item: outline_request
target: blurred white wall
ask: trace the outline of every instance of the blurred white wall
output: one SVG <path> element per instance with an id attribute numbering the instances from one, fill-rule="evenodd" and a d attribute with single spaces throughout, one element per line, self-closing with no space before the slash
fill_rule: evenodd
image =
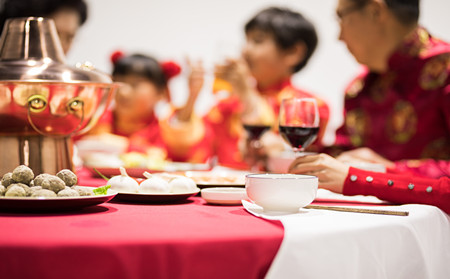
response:
<path id="1" fill-rule="evenodd" d="M 358 66 L 346 49 L 344 44 L 337 40 L 339 28 L 335 18 L 335 6 L 338 0 L 224 0 L 153 0 L 149 1 L 135 0 L 86 0 L 89 7 L 89 19 L 81 29 L 67 58 L 70 64 L 89 60 L 99 69 L 106 72 L 111 72 L 110 55 L 114 50 L 120 49 L 128 53 L 140 52 L 155 56 L 160 59 L 172 59 L 182 63 L 186 55 L 194 59 L 202 59 L 207 67 L 211 64 L 219 44 L 238 45 L 244 41 L 243 26 L 247 20 L 260 10 L 269 6 L 283 6 L 298 10 L 315 24 L 319 35 L 319 47 L 307 67 L 294 77 L 294 84 L 319 95 L 330 104 L 332 114 L 326 140 L 329 144 L 334 140 L 334 130 L 342 123 L 342 94 L 346 85 L 358 70 Z M 450 0 L 422 0 L 420 22 L 435 35 L 450 42 Z M 172 82 L 171 90 L 180 104 L 184 101 L 185 96 L 183 75 Z M 211 105 L 211 99 L 206 88 L 202 93 L 196 107 L 201 114 Z"/>

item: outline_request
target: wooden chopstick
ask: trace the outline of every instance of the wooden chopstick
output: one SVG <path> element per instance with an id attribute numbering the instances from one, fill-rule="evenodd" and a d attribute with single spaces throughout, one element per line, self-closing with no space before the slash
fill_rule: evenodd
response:
<path id="1" fill-rule="evenodd" d="M 410 212 L 406 211 L 395 211 L 387 210 L 367 209 L 363 208 L 343 207 L 330 206 L 312 205 L 308 205 L 303 208 L 312 209 L 329 210 L 347 212 L 363 213 L 374 214 L 389 215 L 404 216 L 408 216 Z"/>

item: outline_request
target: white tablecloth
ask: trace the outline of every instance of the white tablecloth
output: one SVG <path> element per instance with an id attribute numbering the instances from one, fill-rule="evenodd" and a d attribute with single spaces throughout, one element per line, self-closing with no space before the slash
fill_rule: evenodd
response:
<path id="1" fill-rule="evenodd" d="M 278 219 L 283 223 L 285 230 L 285 235 L 278 253 L 266 277 L 267 279 L 312 278 L 343 278 L 347 279 L 374 278 L 386 278 L 403 279 L 418 278 L 422 279 L 431 278 L 450 278 L 450 217 L 436 207 L 423 205 L 379 206 L 369 208 L 376 209 L 409 211 L 409 216 L 398 216 L 340 212 L 324 210 L 310 210 L 302 209 L 300 213 L 287 215 L 271 216 L 264 213 L 261 208 L 253 204 L 248 203 L 244 205 L 249 212 L 266 219 Z"/>

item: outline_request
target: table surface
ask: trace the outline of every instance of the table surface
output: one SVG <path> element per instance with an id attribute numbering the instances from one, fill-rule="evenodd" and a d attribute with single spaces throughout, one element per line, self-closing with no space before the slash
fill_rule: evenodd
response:
<path id="1" fill-rule="evenodd" d="M 267 271 L 281 243 L 284 231 L 280 222 L 262 220 L 252 216 L 239 206 L 208 206 L 200 197 L 192 197 L 184 203 L 169 205 L 128 204 L 111 202 L 68 213 L 27 214 L 15 213 L 0 213 L 0 268 L 3 278 L 178 278 L 263 278 Z"/>
<path id="2" fill-rule="evenodd" d="M 388 269 L 396 271 L 398 266 L 417 267 L 414 271 L 428 278 L 442 278 L 434 275 L 450 272 L 445 263 L 450 261 L 450 217 L 438 209 L 430 206 L 405 207 L 412 213 L 407 217 L 374 215 L 354 213 L 318 211 L 277 220 L 267 220 L 253 216 L 241 206 L 225 206 L 209 205 L 199 197 L 192 197 L 187 200 L 177 204 L 137 204 L 114 201 L 71 212 L 31 213 L 0 212 L 0 277 L 9 279 L 22 278 L 93 278 L 97 279 L 134 278 L 262 278 L 298 278 L 299 274 L 308 278 L 329 278 L 330 274 L 341 275 L 334 278 L 361 278 L 367 269 L 377 276 L 371 278 L 384 278 Z M 93 178 L 86 172 L 81 172 L 80 184 L 96 186 L 104 184 L 101 179 Z M 356 201 L 331 203 L 327 201 L 326 205 L 355 205 Z M 421 257 L 430 257 L 424 262 L 418 262 Z M 371 203 L 358 203 L 361 207 Z M 411 271 L 399 274 L 411 275 Z"/>
<path id="3" fill-rule="evenodd" d="M 437 207 L 425 205 L 409 204 L 407 205 L 378 207 L 376 209 L 409 211 L 409 216 L 399 216 L 342 212 L 324 210 L 305 210 L 297 215 L 285 216 L 281 218 L 285 231 L 284 239 L 267 275 L 266 279 L 286 279 L 311 278 L 357 279 L 361 278 L 382 279 L 388 278 L 405 279 L 413 278 L 430 279 L 448 279 L 450 274 L 450 221 L 450 217 Z"/>

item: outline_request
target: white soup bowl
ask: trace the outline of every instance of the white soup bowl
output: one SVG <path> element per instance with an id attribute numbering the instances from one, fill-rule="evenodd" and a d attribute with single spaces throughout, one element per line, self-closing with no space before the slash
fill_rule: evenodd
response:
<path id="1" fill-rule="evenodd" d="M 309 204 L 315 199 L 318 187 L 318 178 L 314 176 L 290 174 L 250 174 L 246 176 L 246 181 L 245 186 L 247 195 L 251 201 L 260 206 L 267 212 L 275 211 L 280 212 L 296 212 L 301 208 Z"/>

